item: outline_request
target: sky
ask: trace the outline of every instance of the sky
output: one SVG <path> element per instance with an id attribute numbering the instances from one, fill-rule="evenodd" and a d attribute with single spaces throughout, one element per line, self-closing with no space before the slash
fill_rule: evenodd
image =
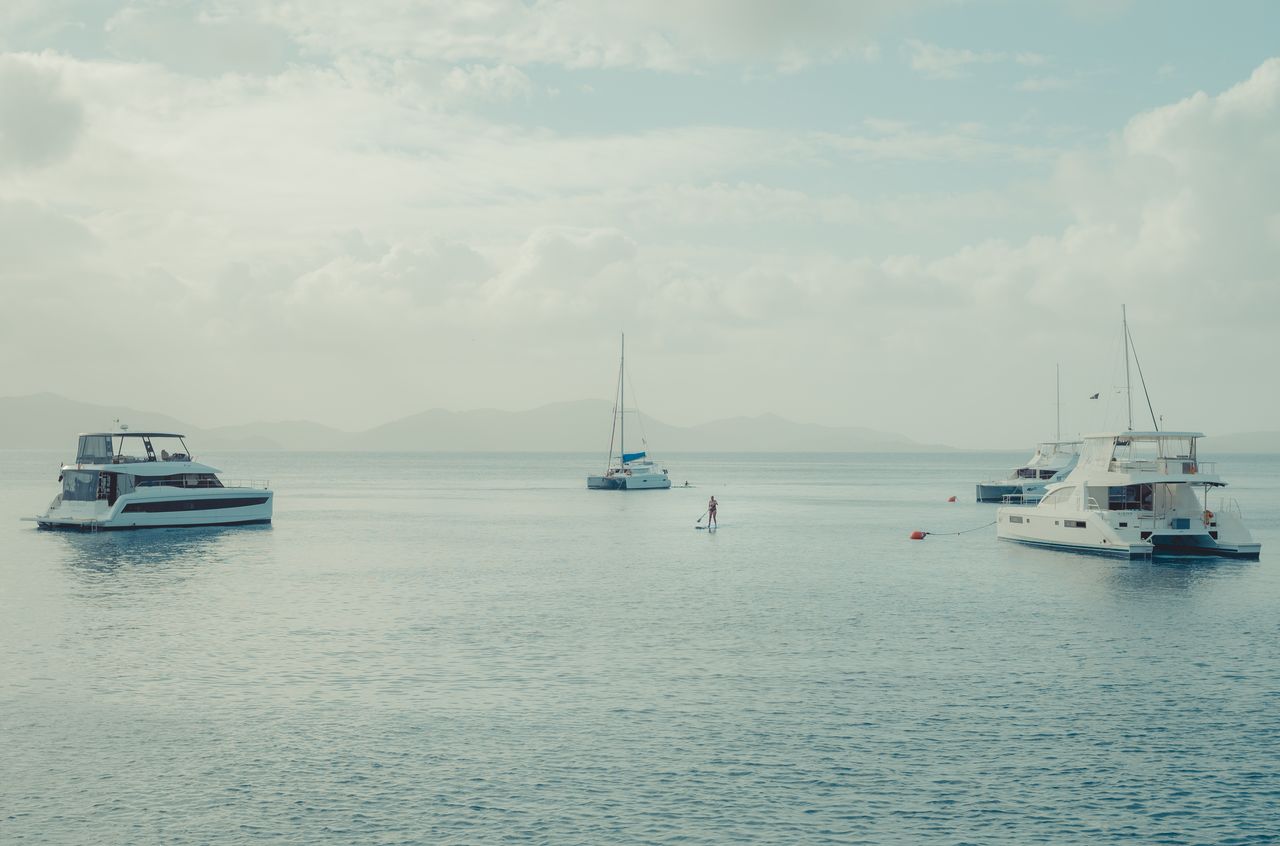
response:
<path id="1" fill-rule="evenodd" d="M 565 0 L 120 2 L 116 0 L 8 0 L 0 19 L 0 396 L 41 392 L 168 413 L 199 427 L 302 418 L 356 430 L 431 408 L 516 410 L 613 393 L 620 333 L 626 331 L 630 377 L 644 413 L 677 426 L 768 412 L 801 422 L 872 427 L 931 443 L 1016 449 L 1056 435 L 1059 373 L 1063 436 L 1125 426 L 1122 303 L 1156 413 L 1166 427 L 1220 434 L 1280 428 L 1280 331 L 1280 4 L 1117 0 L 701 0 Z"/>

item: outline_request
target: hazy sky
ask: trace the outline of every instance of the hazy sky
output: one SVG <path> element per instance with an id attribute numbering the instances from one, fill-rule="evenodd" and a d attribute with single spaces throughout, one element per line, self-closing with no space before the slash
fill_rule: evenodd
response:
<path id="1" fill-rule="evenodd" d="M 1122 425 L 1120 304 L 1125 301 L 1153 401 L 1168 426 L 1222 433 L 1280 427 L 1280 5 L 1270 2 L 852 0 L 568 0 L 112 2 L 93 0 L 7 0 L 0 20 L 0 395 L 44 391 L 165 411 L 200 426 L 302 417 L 353 429 L 431 408 L 523 407 L 611 394 L 620 330 L 627 331 L 630 369 L 644 411 L 676 425 L 768 411 L 805 422 L 872 426 L 930 442 L 1017 448 L 1054 434 L 1054 364 L 1061 364 L 1065 432 Z"/>

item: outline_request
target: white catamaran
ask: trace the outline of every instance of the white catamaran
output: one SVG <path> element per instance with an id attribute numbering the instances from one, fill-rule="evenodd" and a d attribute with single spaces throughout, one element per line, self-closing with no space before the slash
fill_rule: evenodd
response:
<path id="1" fill-rule="evenodd" d="M 1129 377 L 1130 335 L 1124 320 L 1126 387 L 1129 407 L 1128 430 L 1086 436 L 1079 463 L 1064 481 L 1051 485 L 1037 506 L 1004 506 L 997 510 L 997 538 L 1029 544 L 1142 558 L 1157 555 L 1206 555 L 1258 559 L 1261 548 L 1244 525 L 1238 504 L 1220 492 L 1226 485 L 1213 463 L 1199 461 L 1196 444 L 1202 433 L 1161 431 L 1152 412 L 1152 431 L 1133 431 L 1131 383 Z M 1211 502 L 1211 492 L 1219 496 Z"/>
<path id="2" fill-rule="evenodd" d="M 181 434 L 152 432 L 101 432 L 80 435 L 74 464 L 62 464 L 59 479 L 63 488 L 44 513 L 33 519 L 40 528 L 96 530 L 221 526 L 271 523 L 273 494 L 265 482 L 222 482 L 215 468 L 192 459 Z M 125 451 L 126 440 L 142 446 L 143 454 L 130 454 Z M 155 442 L 177 442 L 175 452 L 157 448 Z"/>
<path id="3" fill-rule="evenodd" d="M 586 486 L 590 489 L 621 490 L 656 489 L 669 489 L 671 485 L 667 470 L 660 467 L 647 455 L 647 444 L 641 439 L 646 449 L 630 453 L 626 452 L 625 437 L 625 416 L 628 411 L 625 406 L 625 333 L 622 338 L 622 349 L 613 415 L 613 427 L 611 431 L 610 446 L 605 472 L 601 475 L 588 475 Z M 618 448 L 616 464 L 614 450 L 615 436 Z"/>
<path id="4" fill-rule="evenodd" d="M 1065 441 L 1061 440 L 1060 409 L 1060 378 L 1055 367 L 1057 391 L 1057 441 L 1037 443 L 1034 455 L 1025 463 L 1013 469 L 1009 477 L 980 482 L 976 486 L 976 501 L 982 503 L 1035 504 L 1041 499 L 1049 485 L 1063 480 L 1075 467 L 1079 458 L 1080 441 Z"/>

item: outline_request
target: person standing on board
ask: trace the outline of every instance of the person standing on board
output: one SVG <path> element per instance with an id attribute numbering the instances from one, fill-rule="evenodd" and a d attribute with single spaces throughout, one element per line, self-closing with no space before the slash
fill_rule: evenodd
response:
<path id="1" fill-rule="evenodd" d="M 708 528 L 717 525 L 716 513 L 718 504 L 713 494 L 710 498 L 708 505 Z"/>

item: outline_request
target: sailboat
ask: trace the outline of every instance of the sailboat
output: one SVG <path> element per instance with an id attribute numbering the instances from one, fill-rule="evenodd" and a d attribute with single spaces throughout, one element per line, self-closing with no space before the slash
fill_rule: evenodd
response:
<path id="1" fill-rule="evenodd" d="M 1245 525 L 1237 502 L 1221 493 L 1226 484 L 1214 463 L 1202 461 L 1198 455 L 1199 432 L 1161 430 L 1142 381 L 1152 419 L 1152 430 L 1135 432 L 1129 370 L 1131 343 L 1126 314 L 1123 318 L 1128 425 L 1124 431 L 1085 436 L 1078 465 L 1061 483 L 1051 484 L 1037 506 L 1004 506 L 997 510 L 997 538 L 1020 543 L 1146 559 L 1155 555 L 1202 555 L 1258 559 L 1261 549 Z M 1142 379 L 1140 364 L 1134 351 L 1133 360 Z M 1210 493 L 1218 495 L 1211 505 Z"/>
<path id="2" fill-rule="evenodd" d="M 605 471 L 602 475 L 588 475 L 586 486 L 590 489 L 615 490 L 670 489 L 671 483 L 666 470 L 658 466 L 647 454 L 647 448 L 630 453 L 626 452 L 625 403 L 625 335 L 623 333 L 618 380 L 613 411 L 613 426 L 611 430 L 610 448 Z M 615 460 L 614 443 L 618 446 Z M 643 436 L 640 443 L 645 443 Z"/>

